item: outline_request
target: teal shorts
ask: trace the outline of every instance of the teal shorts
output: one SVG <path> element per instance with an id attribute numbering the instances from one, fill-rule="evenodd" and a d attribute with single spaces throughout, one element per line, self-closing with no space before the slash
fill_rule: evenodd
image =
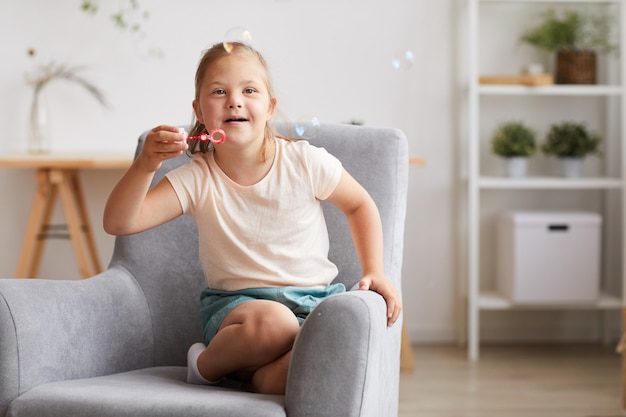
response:
<path id="1" fill-rule="evenodd" d="M 331 295 L 346 292 L 345 286 L 340 283 L 330 285 L 324 289 L 314 288 L 306 288 L 289 286 L 285 287 L 252 288 L 235 291 L 225 291 L 204 289 L 201 295 L 200 315 L 204 338 L 207 345 L 213 339 L 225 317 L 236 307 L 245 302 L 255 300 L 269 300 L 278 302 L 288 307 L 293 313 L 301 325 L 312 310 L 322 301 Z"/>

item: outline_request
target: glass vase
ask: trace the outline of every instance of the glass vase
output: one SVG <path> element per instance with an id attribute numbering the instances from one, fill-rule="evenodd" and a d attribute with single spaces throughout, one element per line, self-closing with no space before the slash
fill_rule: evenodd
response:
<path id="1" fill-rule="evenodd" d="M 35 90 L 30 110 L 29 125 L 28 152 L 41 154 L 42 153 L 49 153 L 51 149 L 51 145 L 49 119 L 49 115 L 47 103 L 45 95 L 42 90 Z"/>

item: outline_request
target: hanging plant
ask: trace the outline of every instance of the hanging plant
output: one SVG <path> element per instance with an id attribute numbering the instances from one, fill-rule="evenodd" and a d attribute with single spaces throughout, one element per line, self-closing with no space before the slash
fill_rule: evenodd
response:
<path id="1" fill-rule="evenodd" d="M 150 57 L 163 58 L 164 52 L 159 48 L 146 45 L 147 36 L 144 29 L 144 25 L 150 17 L 149 11 L 141 6 L 139 0 L 120 0 L 118 8 L 113 10 L 109 16 L 114 26 L 119 29 L 130 34 L 134 44 L 139 54 L 145 57 Z M 84 13 L 91 15 L 97 15 L 100 11 L 100 5 L 98 1 L 82 1 L 80 8 Z"/>
<path id="2" fill-rule="evenodd" d="M 115 26 L 122 30 L 133 32 L 140 32 L 142 29 L 142 22 L 149 18 L 149 12 L 141 7 L 138 0 L 127 0 L 129 1 L 120 2 L 121 6 L 112 13 L 110 17 Z M 82 1 L 81 6 L 82 11 L 88 14 L 94 15 L 98 13 L 100 7 L 98 1 Z"/>

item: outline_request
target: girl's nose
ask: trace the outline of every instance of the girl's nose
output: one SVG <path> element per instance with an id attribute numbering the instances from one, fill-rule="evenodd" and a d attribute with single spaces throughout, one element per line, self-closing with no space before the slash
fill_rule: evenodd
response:
<path id="1" fill-rule="evenodd" d="M 232 109 L 233 108 L 242 108 L 242 100 L 241 96 L 237 95 L 231 95 L 228 103 L 228 107 Z"/>

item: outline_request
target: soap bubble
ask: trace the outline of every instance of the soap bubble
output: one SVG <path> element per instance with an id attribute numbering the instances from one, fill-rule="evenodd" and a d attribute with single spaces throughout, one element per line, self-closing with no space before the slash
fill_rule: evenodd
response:
<path id="1" fill-rule="evenodd" d="M 392 62 L 393 69 L 400 70 L 409 70 L 413 65 L 415 58 L 414 53 L 410 50 L 399 50 L 395 52 Z"/>
<path id="2" fill-rule="evenodd" d="M 308 139 L 315 137 L 318 133 L 321 123 L 318 117 L 314 116 L 307 116 L 309 115 L 298 118 L 294 125 L 294 133 L 297 138 Z"/>
<path id="3" fill-rule="evenodd" d="M 225 35 L 223 43 L 225 49 L 229 54 L 234 48 L 234 43 L 239 42 L 243 43 L 250 44 L 252 40 L 252 36 L 249 30 L 245 28 L 241 27 L 236 27 L 229 29 Z"/>

